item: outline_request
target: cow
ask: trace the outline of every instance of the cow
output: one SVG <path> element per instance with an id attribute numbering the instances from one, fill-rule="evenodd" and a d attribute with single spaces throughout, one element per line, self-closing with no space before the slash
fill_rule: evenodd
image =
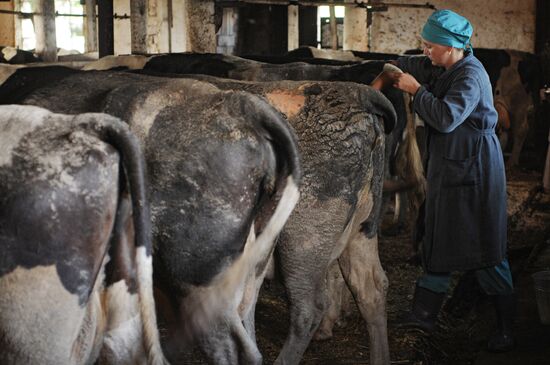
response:
<path id="1" fill-rule="evenodd" d="M 149 207 L 146 195 L 144 161 L 138 142 L 124 123 L 113 117 L 102 114 L 61 115 L 34 106 L 0 105 L 0 270 L 0 364 L 88 364 L 96 362 L 111 364 L 164 364 L 156 322 L 152 285 L 151 237 Z"/>
<path id="2" fill-rule="evenodd" d="M 474 54 L 484 66 L 489 76 L 493 90 L 495 108 L 498 113 L 498 122 L 497 127 L 502 149 L 507 149 L 510 133 L 513 140 L 511 155 L 506 163 L 507 167 L 512 169 L 517 167 L 522 149 L 529 130 L 529 115 L 535 107 L 539 106 L 539 91 L 541 87 L 542 71 L 540 61 L 536 55 L 526 52 L 516 50 L 502 49 L 474 48 Z M 408 50 L 406 54 L 414 54 L 423 53 L 419 50 Z"/>
<path id="3" fill-rule="evenodd" d="M 21 50 L 17 48 L 8 46 L 0 46 L 0 63 L 13 64 L 23 64 L 37 62 L 41 62 L 42 60 L 41 58 L 30 51 Z"/>
<path id="4" fill-rule="evenodd" d="M 379 118 L 390 124 L 395 120 L 392 105 L 379 93 L 357 84 L 336 82 L 298 82 L 288 81 L 252 83 L 206 78 L 223 89 L 245 90 L 262 96 L 287 117 L 297 134 L 299 147 L 303 157 L 304 178 L 301 193 L 301 199 L 283 231 L 276 247 L 278 264 L 290 304 L 290 332 L 275 364 L 297 364 L 329 306 L 326 278 L 330 269 L 339 265 L 368 327 L 370 336 L 371 362 L 375 364 L 389 363 L 386 322 L 385 301 L 388 283 L 378 257 L 376 233 L 380 215 L 384 169 L 384 125 L 379 123 Z M 248 323 L 253 323 L 253 319 L 248 317 Z"/>
<path id="5" fill-rule="evenodd" d="M 481 48 L 474 51 L 475 56 L 480 60 L 488 72 L 493 88 L 495 106 L 499 114 L 499 121 L 508 121 L 508 127 L 513 139 L 511 157 L 507 162 L 508 166 L 513 168 L 518 166 L 520 154 L 529 130 L 529 115 L 539 103 L 539 90 L 541 86 L 541 78 L 542 72 L 539 60 L 534 54 L 515 50 L 507 50 L 485 49 Z M 504 126 L 503 133 L 506 125 L 501 122 L 499 126 Z M 504 150 L 507 145 L 502 145 Z"/>
<path id="6" fill-rule="evenodd" d="M 151 200 L 154 253 L 154 279 L 158 294 L 159 311 L 167 316 L 173 311 L 173 328 L 186 339 L 196 340 L 210 362 L 217 364 L 260 363 L 262 358 L 254 340 L 246 331 L 242 323 L 246 306 L 241 304 L 258 266 L 268 261 L 276 238 L 298 200 L 301 171 L 294 133 L 281 115 L 258 97 L 244 92 L 221 91 L 211 84 L 195 80 L 174 80 L 126 73 L 27 68 L 16 70 L 0 88 L 0 100 L 10 100 L 11 95 L 17 94 L 17 102 L 45 107 L 61 112 L 101 111 L 124 119 L 138 137 L 144 149 L 150 183 L 149 194 Z M 38 75 L 44 76 L 58 72 L 57 81 L 49 76 L 49 85 L 43 85 Z"/>
<path id="7" fill-rule="evenodd" d="M 412 111 L 407 95 L 396 90 L 387 90 L 382 90 L 394 104 L 398 115 L 398 127 L 394 129 L 387 144 L 387 175 L 394 178 L 386 178 L 384 190 L 386 194 L 386 206 L 391 195 L 395 195 L 394 226 L 391 230 L 384 231 L 388 234 L 396 233 L 405 225 L 407 209 L 403 209 L 401 202 L 406 198 L 409 202 L 410 213 L 414 216 L 424 195 L 424 180 L 422 176 L 422 168 L 419 157 L 410 158 L 410 156 L 419 155 L 416 139 L 415 117 Z M 349 52 L 357 56 L 357 60 L 382 60 L 387 61 L 396 59 L 399 55 L 395 54 L 354 51 L 333 51 L 321 50 L 311 47 L 301 47 L 288 52 L 286 56 L 240 56 L 249 59 L 274 64 L 281 64 L 301 62 L 309 64 L 320 65 L 341 66 L 358 65 L 362 62 L 350 61 Z M 380 71 L 385 62 L 370 62 L 371 72 L 370 76 L 359 79 L 360 82 L 367 83 Z M 351 81 L 357 81 L 353 71 L 345 78 Z M 405 103 L 401 102 L 401 97 L 406 98 Z M 355 68 L 364 68 L 364 66 L 358 66 Z M 251 65 L 247 67 L 255 67 Z"/>
<path id="8" fill-rule="evenodd" d="M 378 257 L 377 231 L 380 215 L 381 198 L 384 174 L 384 132 L 390 132 L 396 122 L 395 110 L 391 104 L 380 92 L 365 86 L 347 82 L 302 81 L 243 82 L 212 78 L 207 76 L 184 75 L 210 82 L 223 89 L 244 90 L 260 95 L 286 116 L 298 135 L 298 144 L 303 157 L 304 179 L 301 190 L 301 199 L 276 245 L 277 265 L 281 270 L 290 305 L 290 332 L 275 364 L 297 364 L 315 332 L 328 306 L 326 281 L 330 266 L 339 265 L 367 323 L 370 335 L 371 360 L 373 364 L 389 364 L 386 322 L 385 303 L 388 282 Z M 164 70 L 178 71 L 187 63 L 182 55 L 155 56 L 147 63 L 143 72 L 161 75 Z M 201 54 L 191 62 L 203 72 L 209 72 L 237 75 L 230 62 L 217 64 L 215 59 L 201 59 Z M 253 319 L 245 319 L 245 323 L 249 323 L 252 331 Z M 177 74 L 164 73 L 165 77 L 174 78 Z M 263 74 L 246 69 L 257 76 Z M 383 119 L 384 124 L 379 123 L 378 118 Z"/>

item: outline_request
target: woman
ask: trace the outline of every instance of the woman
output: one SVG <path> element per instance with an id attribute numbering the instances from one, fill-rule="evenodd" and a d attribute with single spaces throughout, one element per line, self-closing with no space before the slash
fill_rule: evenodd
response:
<path id="1" fill-rule="evenodd" d="M 490 80 L 483 66 L 474 56 L 470 41 L 473 29 L 467 19 L 449 10 L 439 10 L 430 16 L 422 30 L 424 56 L 401 57 L 394 63 L 405 73 L 393 72 L 385 74 L 394 86 L 414 96 L 414 111 L 425 121 L 426 135 L 426 149 L 427 195 L 425 204 L 424 233 L 422 252 L 424 273 L 417 282 L 412 309 L 404 325 L 430 331 L 434 329 L 437 316 L 449 286 L 451 272 L 473 270 L 483 290 L 494 298 L 499 326 L 497 333 L 489 340 L 488 347 L 490 351 L 507 351 L 513 347 L 512 325 L 514 309 L 512 277 L 506 256 L 507 238 L 506 185 L 503 157 L 495 130 L 497 114 L 494 108 Z"/>

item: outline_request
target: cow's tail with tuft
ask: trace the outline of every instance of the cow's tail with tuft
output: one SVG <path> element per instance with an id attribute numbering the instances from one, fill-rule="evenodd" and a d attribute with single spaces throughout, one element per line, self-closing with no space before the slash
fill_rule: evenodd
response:
<path id="1" fill-rule="evenodd" d="M 406 102 L 407 113 L 407 120 L 404 139 L 402 144 L 399 149 L 396 160 L 396 168 L 398 175 L 403 177 L 411 188 L 408 192 L 410 208 L 412 212 L 417 212 L 425 197 L 426 182 L 422 162 L 421 156 L 416 139 L 416 125 L 413 111 L 409 102 Z M 408 95 L 404 94 L 404 97 L 408 98 Z"/>
<path id="2" fill-rule="evenodd" d="M 75 117 L 75 123 L 80 127 L 85 128 L 96 134 L 101 139 L 114 147 L 120 153 L 123 166 L 126 174 L 131 196 L 133 221 L 135 234 L 136 254 L 136 270 L 139 304 L 142 321 L 143 341 L 148 363 L 154 365 L 163 365 L 168 363 L 163 354 L 157 324 L 153 293 L 152 272 L 152 243 L 151 222 L 149 202 L 147 197 L 146 174 L 145 163 L 138 139 L 132 133 L 126 124 L 116 118 L 101 114 L 101 118 L 92 118 L 95 122 L 92 126 L 89 122 L 90 113 Z"/>

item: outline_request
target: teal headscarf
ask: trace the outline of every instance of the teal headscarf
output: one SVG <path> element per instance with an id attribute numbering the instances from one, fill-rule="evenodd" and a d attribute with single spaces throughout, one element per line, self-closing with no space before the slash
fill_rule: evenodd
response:
<path id="1" fill-rule="evenodd" d="M 472 26 L 468 20 L 460 15 L 450 10 L 437 10 L 428 19 L 422 30 L 421 37 L 427 41 L 434 43 L 453 47 L 461 49 L 471 48 L 470 38 L 471 38 L 473 31 Z"/>

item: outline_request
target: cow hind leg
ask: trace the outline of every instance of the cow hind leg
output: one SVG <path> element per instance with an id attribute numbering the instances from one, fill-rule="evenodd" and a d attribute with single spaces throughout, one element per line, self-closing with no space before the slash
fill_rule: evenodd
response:
<path id="1" fill-rule="evenodd" d="M 389 348 L 387 338 L 386 298 L 388 281 L 379 261 L 377 243 L 377 236 L 367 239 L 361 232 L 357 232 L 339 259 L 340 266 L 344 277 L 354 297 L 362 316 L 366 321 L 369 334 L 369 341 L 372 364 L 389 364 Z"/>
<path id="2" fill-rule="evenodd" d="M 317 328 L 323 317 L 325 311 L 328 306 L 328 302 L 325 290 L 316 290 L 311 292 L 299 301 L 294 301 L 290 309 L 290 323 L 289 333 L 282 349 L 274 364 L 278 365 L 297 364 L 299 363 Z"/>
<path id="3" fill-rule="evenodd" d="M 290 325 L 288 334 L 283 347 L 275 362 L 278 365 L 298 364 L 318 327 L 328 306 L 328 300 L 325 280 L 326 270 L 303 270 L 312 268 L 301 265 L 296 265 L 296 272 L 290 273 L 289 272 L 283 273 L 284 277 L 284 283 L 289 301 L 290 307 Z M 305 259 L 301 260 L 295 257 L 296 262 L 305 262 Z M 322 267 L 329 267 L 328 263 Z"/>
<path id="4" fill-rule="evenodd" d="M 338 260 L 344 280 L 351 291 L 362 316 L 366 322 L 369 334 L 370 356 L 370 362 L 374 365 L 386 364 L 390 363 L 387 335 L 386 298 L 388 281 L 379 259 L 377 234 L 369 238 L 361 228 L 362 223 L 375 206 L 373 201 L 376 197 L 367 185 L 359 194 L 359 202 L 352 217 L 340 239 L 345 243 L 345 248 Z"/>

